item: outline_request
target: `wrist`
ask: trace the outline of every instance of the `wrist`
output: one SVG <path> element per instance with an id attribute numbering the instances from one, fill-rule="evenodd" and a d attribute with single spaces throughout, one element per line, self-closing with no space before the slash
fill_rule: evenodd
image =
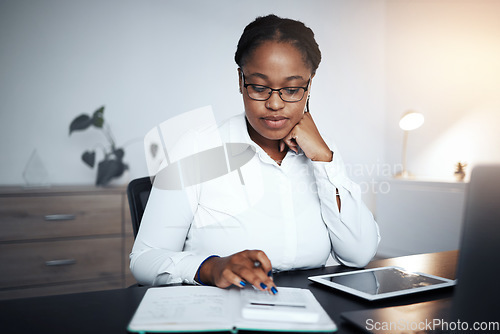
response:
<path id="1" fill-rule="evenodd" d="M 333 159 L 333 153 L 332 151 L 328 149 L 328 150 L 310 159 L 313 161 L 320 162 L 331 162 Z"/>
<path id="2" fill-rule="evenodd" d="M 213 285 L 212 272 L 213 265 L 214 265 L 216 261 L 216 260 L 221 257 L 217 255 L 212 255 L 208 257 L 200 264 L 200 265 L 197 271 L 195 278 L 196 281 L 202 285 Z"/>

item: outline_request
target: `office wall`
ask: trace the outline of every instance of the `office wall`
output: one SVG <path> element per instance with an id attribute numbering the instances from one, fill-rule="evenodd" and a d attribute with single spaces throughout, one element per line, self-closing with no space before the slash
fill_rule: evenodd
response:
<path id="1" fill-rule="evenodd" d="M 426 121 L 422 127 L 409 134 L 408 149 L 408 169 L 419 177 L 446 179 L 452 177 L 454 166 L 459 160 L 469 162 L 468 171 L 475 164 L 482 162 L 500 162 L 500 130 L 500 1 L 486 0 L 427 1 L 387 0 L 386 5 L 386 103 L 387 108 L 385 145 L 387 162 L 393 164 L 401 161 L 402 133 L 398 126 L 399 117 L 408 109 L 416 109 L 425 115 Z"/>
<path id="2" fill-rule="evenodd" d="M 311 109 L 322 131 L 337 141 L 347 163 L 366 170 L 365 166 L 383 161 L 385 99 L 384 46 L 385 1 L 322 1 L 306 2 L 301 0 L 267 1 L 134 1 L 128 0 L 96 1 L 66 1 L 62 0 L 22 1 L 7 0 L 0 2 L 0 155 L 2 163 L 0 184 L 24 184 L 22 172 L 34 149 L 47 169 L 51 184 L 92 184 L 95 178 L 95 170 L 91 170 L 80 161 L 81 152 L 107 142 L 100 132 L 94 129 L 68 135 L 68 127 L 73 118 L 82 113 L 90 113 L 105 104 L 105 119 L 110 125 L 118 145 L 125 145 L 125 160 L 130 166 L 130 172 L 120 182 L 147 174 L 142 143 L 142 136 L 155 125 L 175 115 L 208 104 L 213 105 L 218 121 L 243 111 L 233 56 L 238 39 L 245 25 L 257 16 L 272 13 L 302 20 L 314 30 L 323 53 L 323 60 L 312 85 Z M 360 180 L 371 177 L 367 171 L 354 176 Z"/>

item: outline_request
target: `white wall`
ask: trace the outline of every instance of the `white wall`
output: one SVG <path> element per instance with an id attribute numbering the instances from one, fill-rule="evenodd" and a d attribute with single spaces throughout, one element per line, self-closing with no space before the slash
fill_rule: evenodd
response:
<path id="1" fill-rule="evenodd" d="M 323 60 L 313 83 L 311 109 L 322 131 L 337 141 L 347 163 L 366 170 L 365 166 L 383 161 L 385 98 L 384 47 L 385 1 L 322 1 L 306 2 L 302 0 L 266 1 L 133 1 L 129 0 L 97 1 L 66 1 L 62 0 L 26 1 L 0 1 L 0 153 L 1 161 L 0 184 L 23 184 L 22 171 L 34 148 L 47 168 L 52 184 L 93 184 L 96 170 L 90 170 L 79 160 L 82 152 L 105 140 L 95 129 L 68 136 L 69 122 L 80 113 L 90 113 L 102 105 L 106 106 L 105 119 L 110 123 L 118 145 L 127 143 L 125 160 L 131 167 L 128 179 L 147 175 L 142 143 L 142 136 L 155 125 L 177 114 L 208 104 L 213 105 L 219 120 L 243 111 L 233 56 L 238 39 L 244 27 L 257 16 L 270 13 L 302 20 L 314 30 L 323 53 Z M 372 176 L 365 172 L 354 176 L 360 180 Z"/>
<path id="2" fill-rule="evenodd" d="M 452 176 L 457 161 L 467 161 L 469 172 L 473 165 L 482 162 L 500 162 L 500 1 L 482 0 L 429 1 L 388 0 L 386 16 L 386 63 L 387 93 L 386 138 L 385 142 L 387 162 L 393 164 L 401 161 L 402 130 L 398 128 L 399 117 L 408 109 L 416 109 L 425 115 L 426 121 L 422 127 L 409 134 L 408 151 L 408 170 L 421 177 L 446 179 Z"/>

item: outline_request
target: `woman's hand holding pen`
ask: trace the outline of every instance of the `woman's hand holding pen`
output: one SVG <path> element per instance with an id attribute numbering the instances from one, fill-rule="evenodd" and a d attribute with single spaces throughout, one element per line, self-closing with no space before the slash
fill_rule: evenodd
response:
<path id="1" fill-rule="evenodd" d="M 309 112 L 305 112 L 301 120 L 292 129 L 289 134 L 280 141 L 280 149 L 281 153 L 285 149 L 285 145 L 289 147 L 294 152 L 298 153 L 298 145 L 301 148 L 306 156 L 313 161 L 323 161 L 328 162 L 332 161 L 333 156 L 332 152 L 321 136 Z"/>
<path id="2" fill-rule="evenodd" d="M 239 287 L 243 287 L 249 284 L 262 291 L 266 290 L 273 294 L 277 293 L 276 287 L 272 279 L 272 266 L 270 260 L 264 252 L 259 250 L 246 250 L 226 257 L 213 257 L 204 262 L 199 269 L 199 280 L 205 284 L 212 284 L 221 288 L 225 288 L 234 285 Z"/>

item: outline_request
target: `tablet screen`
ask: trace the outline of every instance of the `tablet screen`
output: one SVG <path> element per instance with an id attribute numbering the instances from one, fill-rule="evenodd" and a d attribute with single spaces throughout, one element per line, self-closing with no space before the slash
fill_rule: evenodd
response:
<path id="1" fill-rule="evenodd" d="M 393 267 L 384 267 L 343 273 L 326 275 L 311 277 L 309 279 L 344 291 L 349 292 L 367 299 L 378 299 L 442 287 L 453 285 L 455 282 L 451 280 L 435 276 L 419 273 L 408 272 L 401 268 Z"/>

